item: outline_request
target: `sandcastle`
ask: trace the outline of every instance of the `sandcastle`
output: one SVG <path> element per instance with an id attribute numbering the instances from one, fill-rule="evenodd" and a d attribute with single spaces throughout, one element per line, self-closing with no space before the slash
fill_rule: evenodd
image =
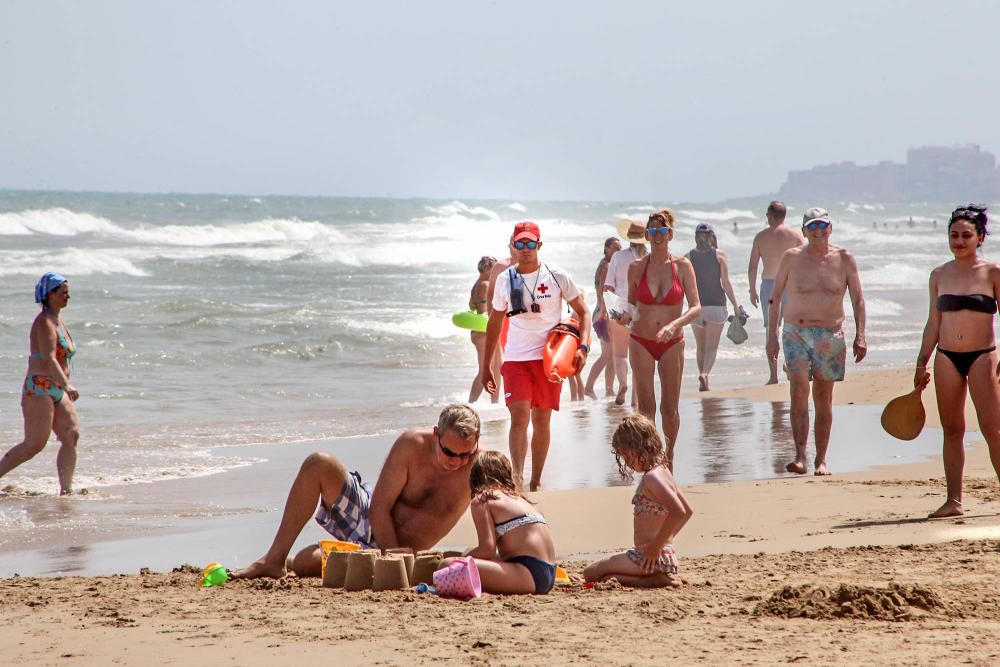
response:
<path id="1" fill-rule="evenodd" d="M 439 552 L 421 552 L 422 563 L 420 571 L 416 568 L 417 560 L 410 548 L 388 549 L 384 557 L 378 549 L 361 549 L 350 552 L 333 550 L 325 555 L 323 570 L 323 587 L 342 588 L 347 591 L 373 590 L 378 591 L 401 590 L 420 582 L 413 578 L 418 572 L 423 572 L 422 576 L 425 583 L 430 583 L 433 578 L 433 572 L 441 562 L 442 556 Z"/>

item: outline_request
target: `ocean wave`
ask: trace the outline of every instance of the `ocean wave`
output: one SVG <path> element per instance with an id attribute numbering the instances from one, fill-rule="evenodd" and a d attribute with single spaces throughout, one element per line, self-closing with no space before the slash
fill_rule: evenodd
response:
<path id="1" fill-rule="evenodd" d="M 470 207 L 464 203 L 456 200 L 444 205 L 435 207 L 431 206 L 425 207 L 427 211 L 433 214 L 432 218 L 460 216 L 476 218 L 477 217 L 485 218 L 489 220 L 499 221 L 500 217 L 496 212 L 488 208 L 482 206 Z M 418 220 L 424 220 L 428 218 L 415 218 Z"/>
<path id="2" fill-rule="evenodd" d="M 345 241 L 346 237 L 343 232 L 318 222 L 310 222 L 292 219 L 267 219 L 246 223 L 235 223 L 223 225 L 171 225 L 141 228 L 133 230 L 117 228 L 116 235 L 126 239 L 147 243 L 194 247 L 229 245 L 268 244 L 289 242 L 303 244 L 321 241 L 336 243 Z"/>
<path id="3" fill-rule="evenodd" d="M 922 288 L 928 283 L 929 269 L 902 262 L 889 262 L 870 269 L 864 269 L 859 272 L 863 286 L 882 287 L 888 286 Z"/>
<path id="4" fill-rule="evenodd" d="M 756 220 L 757 216 L 751 210 L 726 208 L 720 211 L 688 210 L 681 210 L 677 212 L 679 216 L 691 218 L 699 221 L 718 222 L 723 222 L 741 219 L 747 219 Z"/>
<path id="5" fill-rule="evenodd" d="M 82 233 L 112 232 L 121 228 L 104 218 L 86 213 L 75 212 L 64 208 L 51 208 L 49 209 L 36 209 L 0 214 L 0 235 L 25 235 L 40 234 L 58 236 L 75 236 Z"/>
<path id="6" fill-rule="evenodd" d="M 139 277 L 144 277 L 150 275 L 124 256 L 122 251 L 110 250 L 68 248 L 63 250 L 31 252 L 19 251 L 0 252 L 0 276 L 24 275 L 36 277 L 46 270 L 56 270 L 70 278 L 99 274 L 104 275 L 122 274 Z"/>
<path id="7" fill-rule="evenodd" d="M 510 203 L 506 205 L 506 207 L 519 213 L 525 213 L 528 209 L 523 205 L 519 203 L 515 202 L 514 203 Z"/>

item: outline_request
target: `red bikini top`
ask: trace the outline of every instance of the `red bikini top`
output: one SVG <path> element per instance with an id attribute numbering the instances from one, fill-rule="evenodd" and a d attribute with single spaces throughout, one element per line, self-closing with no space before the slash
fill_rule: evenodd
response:
<path id="1" fill-rule="evenodd" d="M 647 260 L 638 284 L 636 291 L 636 298 L 637 302 L 647 305 L 680 305 L 683 301 L 684 295 L 684 291 L 677 272 L 675 264 L 676 260 L 670 260 L 673 276 L 673 282 L 670 290 L 658 301 L 652 294 L 647 281 L 646 274 L 649 264 L 649 260 Z"/>

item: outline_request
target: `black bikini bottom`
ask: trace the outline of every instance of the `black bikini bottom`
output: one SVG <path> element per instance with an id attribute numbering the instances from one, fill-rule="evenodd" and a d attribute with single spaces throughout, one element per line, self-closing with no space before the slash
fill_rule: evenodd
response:
<path id="1" fill-rule="evenodd" d="M 965 352 L 958 352 L 946 350 L 938 347 L 938 351 L 946 356 L 952 363 L 955 368 L 963 378 L 967 378 L 970 369 L 972 365 L 981 355 L 990 353 L 997 348 L 994 346 L 987 349 Z"/>
<path id="2" fill-rule="evenodd" d="M 517 556 L 506 559 L 507 561 L 519 564 L 528 569 L 534 581 L 536 590 L 535 594 L 547 594 L 552 588 L 555 581 L 556 569 L 556 565 L 531 556 Z"/>

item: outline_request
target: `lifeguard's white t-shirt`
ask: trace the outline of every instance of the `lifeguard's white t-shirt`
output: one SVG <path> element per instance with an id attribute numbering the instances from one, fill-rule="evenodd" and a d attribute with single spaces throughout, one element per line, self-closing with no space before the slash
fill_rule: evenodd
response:
<path id="1" fill-rule="evenodd" d="M 524 307 L 528 312 L 508 318 L 509 326 L 504 356 L 506 361 L 529 361 L 543 358 L 543 349 L 550 330 L 561 321 L 563 310 L 562 303 L 571 301 L 580 295 L 579 289 L 565 271 L 555 268 L 550 269 L 543 263 L 535 273 L 520 274 L 524 282 L 522 290 Z M 497 279 L 494 290 L 493 308 L 504 313 L 510 312 L 510 271 L 504 271 Z M 532 294 L 541 309 L 539 313 L 531 313 Z"/>

